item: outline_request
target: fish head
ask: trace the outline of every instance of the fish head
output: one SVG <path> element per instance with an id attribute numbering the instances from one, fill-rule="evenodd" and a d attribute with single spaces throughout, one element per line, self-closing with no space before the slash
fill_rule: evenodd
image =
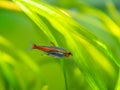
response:
<path id="1" fill-rule="evenodd" d="M 65 53 L 66 58 L 67 57 L 72 56 L 72 53 L 68 51 L 66 52 Z"/>

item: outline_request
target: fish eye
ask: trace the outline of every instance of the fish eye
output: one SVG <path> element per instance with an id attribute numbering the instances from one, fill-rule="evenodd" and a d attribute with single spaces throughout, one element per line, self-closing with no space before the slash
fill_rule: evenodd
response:
<path id="1" fill-rule="evenodd" d="M 70 55 L 72 55 L 72 53 L 70 52 L 67 53 Z"/>

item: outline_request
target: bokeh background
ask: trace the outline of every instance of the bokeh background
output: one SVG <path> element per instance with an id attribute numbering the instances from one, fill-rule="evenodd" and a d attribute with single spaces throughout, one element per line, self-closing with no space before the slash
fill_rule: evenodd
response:
<path id="1" fill-rule="evenodd" d="M 14 1 L 1 0 L 0 3 L 0 90 L 120 90 L 120 29 L 120 5 L 119 7 L 120 1 L 118 0 L 12 0 Z M 56 58 L 49 56 L 38 50 L 33 50 L 32 47 L 33 44 L 49 46 L 51 41 L 55 43 L 57 46 L 62 47 L 72 52 L 73 56 L 66 58 Z"/>

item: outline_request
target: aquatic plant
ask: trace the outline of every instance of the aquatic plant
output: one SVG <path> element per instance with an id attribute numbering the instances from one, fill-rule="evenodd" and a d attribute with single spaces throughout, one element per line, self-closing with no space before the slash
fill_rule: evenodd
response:
<path id="1" fill-rule="evenodd" d="M 119 83 L 120 85 L 120 60 L 119 56 L 120 52 L 120 41 L 119 43 L 120 35 L 120 30 L 119 23 L 120 21 L 119 14 L 112 2 L 108 0 L 107 5 L 108 10 L 104 11 L 85 4 L 81 3 L 76 0 L 68 1 L 70 0 L 61 1 L 63 5 L 56 3 L 56 5 L 50 5 L 44 1 L 36 0 L 15 0 L 11 1 L 0 1 L 0 52 L 0 81 L 1 79 L 0 86 L 0 90 L 119 90 L 120 88 Z M 50 41 L 54 42 L 58 47 L 62 47 L 70 50 L 73 54 L 73 56 L 69 58 L 56 58 L 48 56 L 40 55 L 43 53 L 41 52 L 29 49 L 33 45 L 30 43 L 36 43 L 40 45 L 50 45 Z M 106 13 L 110 11 L 110 14 Z"/>

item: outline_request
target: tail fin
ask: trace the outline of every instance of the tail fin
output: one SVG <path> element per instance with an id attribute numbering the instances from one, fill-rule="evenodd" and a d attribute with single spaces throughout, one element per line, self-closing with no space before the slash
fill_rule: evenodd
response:
<path id="1" fill-rule="evenodd" d="M 37 47 L 36 43 L 35 45 L 34 43 L 32 46 L 32 49 L 36 49 Z"/>

